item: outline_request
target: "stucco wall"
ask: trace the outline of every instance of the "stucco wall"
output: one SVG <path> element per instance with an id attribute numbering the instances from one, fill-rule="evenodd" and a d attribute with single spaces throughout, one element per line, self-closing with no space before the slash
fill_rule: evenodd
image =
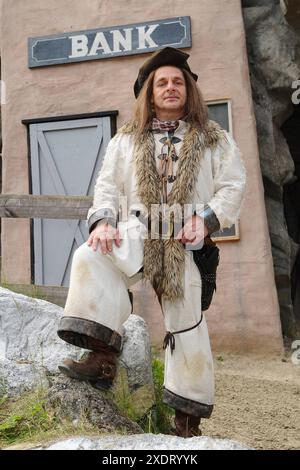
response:
<path id="1" fill-rule="evenodd" d="M 134 100 L 132 89 L 139 65 L 146 59 L 143 55 L 32 69 L 27 68 L 27 38 L 37 36 L 187 15 L 191 16 L 192 28 L 191 68 L 199 75 L 199 84 L 206 100 L 232 98 L 233 135 L 243 153 L 248 176 L 248 181 L 243 211 L 240 222 L 240 241 L 221 243 L 221 263 L 218 274 L 218 291 L 207 317 L 214 349 L 267 351 L 278 352 L 282 346 L 277 297 L 274 284 L 273 270 L 264 203 L 248 69 L 242 14 L 239 0 L 226 0 L 226 8 L 223 0 L 177 0 L 142 2 L 138 0 L 84 0 L 49 0 L 45 3 L 38 0 L 5 0 L 2 12 L 2 76 L 6 84 L 6 103 L 3 107 L 3 138 L 4 142 L 3 193 L 28 193 L 28 151 L 26 127 L 20 123 L 22 119 L 94 112 L 119 109 L 118 127 L 129 118 Z M 25 220 L 5 220 L 2 229 L 3 254 L 2 265 L 2 279 L 16 283 L 30 283 L 30 239 L 29 222 Z M 148 301 L 154 297 L 150 290 L 141 292 L 138 285 L 135 289 L 135 310 L 143 315 L 149 322 L 154 344 L 161 344 L 164 330 L 158 304 Z"/>

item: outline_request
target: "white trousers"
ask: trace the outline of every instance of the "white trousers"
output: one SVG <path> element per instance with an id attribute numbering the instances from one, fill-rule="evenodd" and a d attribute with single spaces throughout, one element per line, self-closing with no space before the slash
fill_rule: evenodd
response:
<path id="1" fill-rule="evenodd" d="M 104 326 L 122 335 L 122 326 L 131 313 L 131 304 L 128 294 L 128 288 L 141 279 L 142 273 L 138 272 L 142 266 L 143 254 L 143 241 L 141 236 L 130 236 L 130 232 L 141 230 L 135 217 L 119 226 L 122 238 L 119 249 L 113 242 L 113 252 L 103 255 L 99 250 L 95 251 L 85 243 L 76 250 L 73 258 L 70 281 L 70 287 L 66 304 L 64 316 L 75 317 L 92 321 Z M 214 401 L 214 380 L 213 363 L 205 315 L 199 326 L 189 331 L 175 335 L 175 349 L 171 352 L 170 344 L 165 350 L 164 399 L 165 403 L 187 413 L 208 418 L 211 414 Z M 184 300 L 173 302 L 162 299 L 162 309 L 166 330 L 172 332 L 189 328 L 197 324 L 201 317 L 201 277 L 191 251 L 186 251 L 184 282 Z"/>

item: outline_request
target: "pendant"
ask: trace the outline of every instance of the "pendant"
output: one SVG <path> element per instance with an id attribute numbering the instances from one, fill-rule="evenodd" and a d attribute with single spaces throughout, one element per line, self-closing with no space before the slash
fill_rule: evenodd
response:
<path id="1" fill-rule="evenodd" d="M 171 139 L 171 143 L 174 144 L 181 142 L 181 139 L 175 136 L 174 135 Z"/>
<path id="2" fill-rule="evenodd" d="M 170 175 L 167 177 L 167 179 L 169 183 L 173 183 L 176 179 L 176 176 Z"/>

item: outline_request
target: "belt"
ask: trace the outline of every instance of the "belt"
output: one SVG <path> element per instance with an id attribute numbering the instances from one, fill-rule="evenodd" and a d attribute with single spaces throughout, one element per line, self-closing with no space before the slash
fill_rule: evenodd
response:
<path id="1" fill-rule="evenodd" d="M 167 331 L 163 342 L 163 349 L 166 349 L 168 345 L 170 345 L 171 353 L 172 355 L 174 348 L 175 350 L 175 339 L 174 335 L 181 333 L 183 333 L 191 330 L 195 328 L 200 325 L 203 319 L 203 314 L 201 311 L 201 317 L 198 323 L 195 325 L 187 329 L 182 330 L 174 332 Z"/>

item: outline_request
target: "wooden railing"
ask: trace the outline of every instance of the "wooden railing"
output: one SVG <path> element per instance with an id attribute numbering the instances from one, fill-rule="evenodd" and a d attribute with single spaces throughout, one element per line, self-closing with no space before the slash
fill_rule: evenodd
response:
<path id="1" fill-rule="evenodd" d="M 78 219 L 82 220 L 86 219 L 88 210 L 92 204 L 92 196 L 60 196 L 38 195 L 28 195 L 2 194 L 0 197 L 0 218 L 36 218 L 59 219 Z M 48 300 L 53 303 L 64 306 L 68 288 L 60 286 L 46 286 L 5 283 L 2 279 L 2 286 L 14 291 L 27 295 Z"/>
<path id="2" fill-rule="evenodd" d="M 92 204 L 92 196 L 60 196 L 38 195 L 21 195 L 7 194 L 5 195 L 0 195 L 0 217 L 11 218 L 37 218 L 60 219 L 85 219 L 89 208 Z"/>

